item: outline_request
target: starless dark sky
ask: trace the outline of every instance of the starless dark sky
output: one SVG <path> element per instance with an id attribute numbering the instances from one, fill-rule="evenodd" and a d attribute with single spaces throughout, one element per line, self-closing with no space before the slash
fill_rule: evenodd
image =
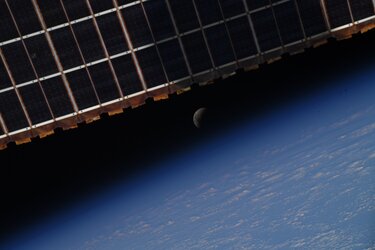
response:
<path id="1" fill-rule="evenodd" d="M 83 124 L 77 129 L 66 131 L 57 130 L 55 135 L 42 140 L 36 139 L 31 143 L 20 146 L 10 145 L 8 149 L 0 152 L 0 194 L 1 202 L 0 225 L 0 240 L 67 207 L 88 196 L 92 196 L 102 188 L 116 181 L 126 182 L 150 171 L 157 162 L 187 150 L 227 130 L 244 119 L 254 119 L 287 104 L 296 98 L 301 98 L 328 86 L 326 81 L 318 80 L 342 73 L 349 69 L 354 71 L 361 68 L 369 58 L 375 58 L 375 30 L 338 43 L 332 39 L 328 44 L 316 49 L 309 49 L 304 53 L 294 56 L 285 56 L 282 60 L 270 65 L 261 65 L 259 70 L 248 72 L 239 71 L 236 75 L 225 80 L 218 80 L 215 84 L 203 87 L 193 86 L 191 91 L 181 95 L 171 95 L 168 100 L 158 102 L 148 101 L 147 105 L 132 110 L 128 108 L 123 114 L 112 117 L 104 115 L 100 121 L 87 125 Z M 201 107 L 207 107 L 209 111 L 206 118 L 205 129 L 195 129 L 192 119 L 195 110 Z"/>

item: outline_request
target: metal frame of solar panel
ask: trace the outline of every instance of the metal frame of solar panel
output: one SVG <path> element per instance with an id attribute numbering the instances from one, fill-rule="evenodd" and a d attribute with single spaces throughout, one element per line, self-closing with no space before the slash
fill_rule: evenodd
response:
<path id="1" fill-rule="evenodd" d="M 52 1 L 30 0 L 0 0 L 0 149 L 10 141 L 22 142 L 58 127 L 74 126 L 78 122 L 92 119 L 102 113 L 140 104 L 147 98 L 172 93 L 195 82 L 207 81 L 233 72 L 237 69 L 265 62 L 288 52 L 293 52 L 323 41 L 330 37 L 342 38 L 375 25 L 375 0 L 143 0 L 139 1 L 129 0 L 56 0 Z"/>

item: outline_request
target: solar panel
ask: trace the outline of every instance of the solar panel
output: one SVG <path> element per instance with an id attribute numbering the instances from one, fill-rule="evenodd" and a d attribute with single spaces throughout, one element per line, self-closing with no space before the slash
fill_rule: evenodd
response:
<path id="1" fill-rule="evenodd" d="M 40 9 L 46 24 L 48 28 L 49 27 L 58 26 L 56 25 L 67 23 L 68 21 L 67 17 L 61 4 L 60 1 L 44 1 L 39 3 L 39 7 Z"/>
<path id="2" fill-rule="evenodd" d="M 269 0 L 246 0 L 247 4 L 249 8 L 249 10 L 254 10 L 271 4 L 271 1 Z"/>
<path id="3" fill-rule="evenodd" d="M 373 2 L 372 0 L 350 0 L 349 2 L 354 20 L 357 21 L 373 15 L 374 11 L 374 7 Z"/>
<path id="4" fill-rule="evenodd" d="M 6 92 L 0 93 L 0 110 L 2 118 L 4 121 L 7 127 L 8 131 L 15 131 L 28 127 L 29 125 L 24 112 L 21 106 L 19 99 L 16 94 L 15 90 L 11 90 Z"/>
<path id="5" fill-rule="evenodd" d="M 13 0 L 9 1 L 6 1 L 8 6 L 8 8 L 10 8 L 12 15 L 19 30 L 22 35 L 25 35 L 42 30 L 42 28 L 35 11 L 31 1 L 17 0 Z"/>
<path id="6" fill-rule="evenodd" d="M 24 47 L 21 41 L 18 41 L 13 43 L 8 44 L 2 47 L 3 54 L 5 55 L 7 65 L 8 65 L 14 79 L 17 84 L 19 84 L 35 79 L 36 77 L 31 64 Z"/>
<path id="7" fill-rule="evenodd" d="M 0 148 L 12 135 L 31 127 L 43 131 L 43 126 L 63 119 L 63 124 L 76 124 L 78 114 L 90 110 L 90 116 L 98 115 L 104 110 L 111 110 L 112 104 L 124 103 L 120 106 L 139 105 L 145 98 L 178 90 L 179 82 L 209 80 L 221 74 L 222 68 L 232 71 L 241 66 L 262 62 L 268 58 L 280 55 L 286 51 L 293 51 L 295 45 L 309 46 L 329 36 L 339 36 L 370 27 L 375 23 L 374 0 L 368 0 L 140 0 L 114 0 L 110 1 L 90 0 L 60 0 L 52 1 L 30 0 L 0 0 Z M 175 88 L 162 88 L 175 83 Z"/>
<path id="8" fill-rule="evenodd" d="M 153 41 L 150 29 L 149 28 L 143 11 L 140 5 L 136 5 L 128 8 L 123 9 L 121 12 L 131 38 L 133 46 L 135 47 L 139 47 L 147 44 L 151 44 Z"/>
<path id="9" fill-rule="evenodd" d="M 86 0 L 62 0 L 63 4 L 63 8 L 64 8 L 70 20 L 76 20 L 85 17 L 89 16 L 90 14 L 89 10 L 87 6 Z"/>
<path id="10" fill-rule="evenodd" d="M 11 87 L 12 85 L 11 81 L 5 67 L 4 63 L 0 60 L 0 89 L 5 89 Z"/>
<path id="11" fill-rule="evenodd" d="M 6 41 L 19 36 L 16 27 L 13 22 L 12 17 L 8 10 L 6 3 L 4 1 L 0 1 L 0 24 L 1 22 L 0 29 L 0 41 Z"/>
<path id="12" fill-rule="evenodd" d="M 119 23 L 117 15 L 113 14 L 109 15 L 106 15 L 100 16 L 96 18 L 102 36 L 107 50 L 110 55 L 114 55 L 129 50 L 128 46 L 126 43 L 122 29 L 120 23 Z"/>
<path id="13" fill-rule="evenodd" d="M 155 46 L 154 46 L 141 50 L 139 50 L 136 54 L 138 58 L 146 83 L 149 88 L 157 86 L 163 84 L 167 82 L 166 77 L 164 73 L 162 64 L 156 50 Z"/>
<path id="14" fill-rule="evenodd" d="M 158 46 L 163 63 L 168 76 L 169 80 L 172 81 L 180 79 L 189 75 L 188 68 L 180 45 L 178 39 L 174 39 L 163 43 Z"/>
<path id="15" fill-rule="evenodd" d="M 74 112 L 73 106 L 69 98 L 68 94 L 61 77 L 55 77 L 42 81 L 41 83 L 43 88 L 49 104 L 53 113 L 55 118 L 70 114 Z"/>
<path id="16" fill-rule="evenodd" d="M 173 25 L 171 17 L 169 14 L 167 5 L 164 0 L 154 0 L 152 1 L 148 1 L 143 3 L 147 16 L 149 20 L 154 37 L 156 41 L 158 41 L 175 36 L 175 31 Z"/>
<path id="17" fill-rule="evenodd" d="M 223 20 L 223 14 L 222 16 L 221 6 L 220 6 L 218 1 L 216 0 L 194 0 L 195 4 L 196 4 L 200 19 L 202 23 L 202 25 L 206 25 L 217 22 Z"/>
<path id="18" fill-rule="evenodd" d="M 299 14 L 301 18 L 305 35 L 308 37 L 321 33 L 327 30 L 328 29 L 325 21 L 321 6 L 321 1 L 319 0 L 296 0 L 297 6 L 298 6 Z"/>
<path id="19" fill-rule="evenodd" d="M 94 0 L 90 0 L 89 2 L 94 13 L 98 13 L 109 9 L 114 8 L 112 1 Z"/>
<path id="20" fill-rule="evenodd" d="M 229 18 L 232 17 L 245 13 L 245 8 L 243 0 L 220 0 L 219 2 L 221 6 L 221 9 L 225 18 Z"/>
<path id="21" fill-rule="evenodd" d="M 236 55 L 238 59 L 246 58 L 251 56 L 257 54 L 257 49 L 253 35 L 250 26 L 249 22 L 248 17 L 245 16 L 240 18 L 235 19 L 228 22 L 228 28 L 231 38 Z"/>
<path id="22" fill-rule="evenodd" d="M 256 33 L 260 48 L 263 52 L 277 47 L 281 46 L 281 40 L 273 11 L 271 8 L 268 8 L 251 14 L 254 25 Z"/>
<path id="23" fill-rule="evenodd" d="M 209 53 L 204 40 L 203 35 L 201 31 L 198 31 L 193 33 L 182 37 L 183 44 L 193 73 L 199 73 L 206 70 L 210 70 L 213 66 Z"/>
<path id="24" fill-rule="evenodd" d="M 49 75 L 58 72 L 58 70 L 52 52 L 49 47 L 48 43 L 45 36 L 41 35 L 42 36 L 35 36 L 25 40 L 26 50 L 31 59 L 33 65 L 38 75 L 43 76 Z"/>
<path id="25" fill-rule="evenodd" d="M 20 95 L 25 106 L 28 114 L 32 123 L 33 124 L 37 124 L 52 119 L 52 114 L 49 108 L 45 97 L 42 90 L 38 84 L 33 84 L 31 85 L 27 85 L 19 88 Z"/>
<path id="26" fill-rule="evenodd" d="M 67 69 L 82 65 L 84 62 L 79 49 L 78 44 L 75 39 L 73 31 L 70 27 L 66 27 L 51 31 L 50 34 L 56 50 L 59 56 L 60 61 L 63 67 Z"/>
<path id="27" fill-rule="evenodd" d="M 139 92 L 143 90 L 141 82 L 137 71 L 131 56 L 130 54 L 113 59 L 112 62 L 118 77 L 118 78 L 121 88 L 122 91 L 125 96 L 133 94 Z"/>
<path id="28" fill-rule="evenodd" d="M 74 25 L 73 24 L 73 29 L 77 39 L 80 48 L 86 61 L 89 62 L 97 60 L 104 58 L 104 52 L 102 46 L 100 42 L 99 36 L 95 29 L 94 24 L 90 19 L 89 21 L 81 22 Z"/>
<path id="29" fill-rule="evenodd" d="M 302 28 L 302 24 L 294 1 L 290 1 L 275 6 L 274 11 L 281 38 L 283 43 L 287 44 L 304 38 L 304 34 Z"/>
<path id="30" fill-rule="evenodd" d="M 93 82 L 95 88 L 99 99 L 101 103 L 104 103 L 121 97 L 120 86 L 117 86 L 108 63 L 100 63 L 102 64 L 97 64 L 90 67 L 89 68 L 89 73 Z"/>
<path id="31" fill-rule="evenodd" d="M 76 101 L 79 108 L 80 109 L 84 109 L 89 107 L 94 106 L 99 104 L 99 102 L 94 89 L 93 84 L 90 79 L 85 69 L 80 69 L 82 70 L 73 71 L 69 73 L 66 75 L 70 84 L 70 86 Z"/>
<path id="32" fill-rule="evenodd" d="M 331 28 L 335 28 L 352 22 L 351 14 L 349 8 L 348 1 L 346 0 L 325 0 L 325 4 L 327 9 L 330 25 L 331 23 Z"/>
<path id="33" fill-rule="evenodd" d="M 205 32 L 210 50 L 214 63 L 218 66 L 226 64 L 235 61 L 235 57 L 233 47 L 226 28 L 225 24 L 221 24 L 219 25 L 213 26 L 206 29 Z"/>
<path id="34" fill-rule="evenodd" d="M 184 33 L 190 30 L 193 30 L 199 28 L 199 24 L 196 12 L 194 6 L 193 2 L 190 0 L 168 0 L 172 10 L 174 19 L 175 19 L 177 26 L 178 29 L 180 33 Z"/>

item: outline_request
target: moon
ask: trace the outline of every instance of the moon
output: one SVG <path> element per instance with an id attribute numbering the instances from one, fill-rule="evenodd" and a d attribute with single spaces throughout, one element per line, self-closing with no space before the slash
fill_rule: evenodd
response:
<path id="1" fill-rule="evenodd" d="M 205 115 L 207 112 L 207 108 L 203 107 L 201 108 L 200 108 L 194 113 L 193 118 L 194 125 L 198 128 L 202 128 L 203 124 L 203 122 L 202 122 L 204 119 Z"/>

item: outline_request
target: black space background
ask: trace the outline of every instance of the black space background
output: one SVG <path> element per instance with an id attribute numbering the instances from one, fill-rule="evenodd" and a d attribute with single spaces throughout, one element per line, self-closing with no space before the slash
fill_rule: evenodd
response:
<path id="1" fill-rule="evenodd" d="M 245 118 L 254 119 L 283 105 L 296 98 L 301 98 L 327 86 L 327 80 L 321 81 L 335 75 L 360 69 L 366 62 L 375 58 L 375 30 L 361 35 L 355 35 L 352 39 L 339 42 L 332 40 L 328 44 L 315 49 L 308 49 L 305 53 L 293 56 L 285 56 L 282 60 L 270 65 L 261 65 L 259 70 L 248 72 L 239 71 L 237 75 L 225 80 L 220 80 L 215 84 L 203 87 L 193 86 L 191 91 L 181 95 L 171 95 L 169 100 L 157 102 L 149 101 L 146 105 L 133 110 L 127 109 L 123 114 L 108 118 L 105 114 L 100 121 L 87 125 L 83 124 L 77 129 L 66 131 L 57 130 L 55 135 L 42 140 L 36 139 L 31 143 L 21 146 L 9 145 L 8 149 L 0 152 L 0 241 L 49 215 L 62 210 L 89 195 L 93 194 L 110 183 L 120 179 L 125 182 L 150 170 L 156 162 L 181 152 L 220 134 Z M 199 130 L 194 127 L 192 117 L 196 109 L 203 106 L 208 107 L 209 111 L 204 124 L 204 128 Z"/>

